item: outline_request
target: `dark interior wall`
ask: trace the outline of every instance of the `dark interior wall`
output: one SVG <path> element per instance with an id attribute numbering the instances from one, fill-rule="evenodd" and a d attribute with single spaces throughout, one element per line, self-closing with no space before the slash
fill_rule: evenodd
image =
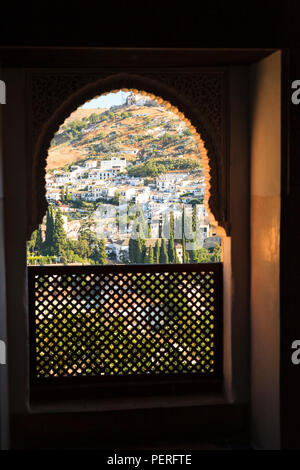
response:
<path id="1" fill-rule="evenodd" d="M 249 232 L 249 187 L 250 174 L 249 151 L 249 121 L 248 117 L 249 83 L 249 66 L 231 66 L 228 71 L 229 78 L 228 101 L 228 145 L 229 157 L 228 162 L 230 183 L 229 188 L 230 236 L 223 239 L 224 263 L 224 369 L 225 387 L 228 398 L 234 401 L 248 402 L 250 394 L 249 385 L 250 361 L 249 347 L 250 343 L 249 298 L 249 263 L 250 255 Z"/>
<path id="2" fill-rule="evenodd" d="M 279 277 L 280 267 L 280 237 L 281 153 L 281 52 L 279 51 L 251 66 L 250 85 L 250 138 L 251 166 L 250 211 L 251 268 L 250 295 L 251 329 L 251 416 L 253 440 L 257 448 L 268 449 L 280 449 L 280 389 L 279 385 L 280 355 L 280 281 Z"/>
<path id="3" fill-rule="evenodd" d="M 2 124 L 2 113 L 4 104 L 0 104 L 0 339 L 5 345 L 5 354 L 7 347 L 7 327 L 6 304 L 6 274 L 5 251 L 4 226 L 4 207 L 5 203 L 3 182 L 2 139 L 3 135 Z M 8 409 L 9 405 L 8 398 L 8 365 L 5 357 L 3 357 L 5 363 L 0 362 L 0 449 L 6 449 L 9 445 L 9 413 Z M 0 68 L 0 79 L 3 79 L 2 71 Z"/>
<path id="4" fill-rule="evenodd" d="M 250 266 L 249 207 L 250 175 L 249 130 L 249 66 L 243 67 L 231 67 L 230 72 L 231 81 L 230 104 L 231 117 L 230 124 L 230 190 L 231 198 L 230 203 L 232 266 L 233 278 L 232 295 L 232 332 L 234 340 L 233 355 L 233 389 L 236 396 L 240 396 L 247 402 L 250 396 L 250 349 L 249 286 Z"/>
<path id="5" fill-rule="evenodd" d="M 17 15 L 13 3 L 6 2 L 2 11 L 3 22 L 0 33 L 0 43 L 12 45 L 48 45 L 118 47 L 213 47 L 217 48 L 240 47 L 283 47 L 285 38 L 289 35 L 288 27 L 293 19 L 295 34 L 298 29 L 297 16 L 293 10 L 297 5 L 297 0 L 290 1 L 267 0 L 244 2 L 242 8 L 238 8 L 235 1 L 216 0 L 212 2 L 195 2 L 191 0 L 186 0 L 184 4 L 168 0 L 157 2 L 150 0 L 144 0 L 142 4 L 138 2 L 101 2 L 98 7 L 91 0 L 85 3 L 73 1 L 71 5 L 54 0 L 45 2 L 31 1 L 19 4 Z"/>
<path id="6" fill-rule="evenodd" d="M 299 447 L 299 436 L 300 408 L 299 404 L 300 372 L 298 367 L 291 364 L 291 341 L 300 338 L 299 324 L 300 282 L 299 271 L 300 253 L 296 246 L 300 236 L 298 216 L 300 200 L 299 160 L 300 106 L 292 106 L 290 99 L 290 85 L 292 80 L 300 79 L 299 0 L 279 1 L 246 2 L 237 10 L 235 1 L 232 6 L 223 1 L 201 3 L 201 12 L 196 15 L 195 2 L 187 2 L 179 8 L 170 7 L 167 3 L 143 2 L 143 8 L 129 8 L 126 2 L 116 11 L 115 4 L 111 4 L 115 26 L 115 30 L 109 21 L 103 21 L 103 17 L 112 15 L 107 9 L 105 13 L 101 2 L 101 12 L 92 16 L 89 8 L 78 7 L 60 3 L 58 9 L 52 0 L 46 13 L 47 1 L 35 6 L 34 2 L 18 3 L 18 15 L 12 2 L 1 5 L 1 16 L 3 20 L 0 31 L 0 45 L 78 45 L 85 46 L 89 45 L 113 47 L 119 46 L 178 47 L 255 47 L 290 48 L 290 61 L 283 63 L 283 96 L 287 97 L 283 104 L 283 156 L 282 160 L 281 239 L 280 243 L 281 257 L 281 409 L 282 447 Z M 23 107 L 18 105 L 20 97 L 17 85 L 23 86 L 21 82 L 15 86 L 17 105 L 9 121 L 15 131 L 16 139 L 24 139 L 24 131 L 16 126 L 16 120 Z M 13 187 L 8 189 L 9 198 L 14 201 L 15 206 L 21 213 L 25 202 L 21 200 L 19 210 L 13 195 Z M 15 358 L 23 364 L 24 345 L 21 341 L 19 355 Z M 24 305 L 11 297 L 8 301 L 12 309 L 18 302 L 24 312 Z M 23 294 L 17 284 L 16 290 L 11 289 L 10 296 Z M 25 392 L 20 376 L 16 384 L 21 385 L 21 392 Z M 26 327 L 23 317 L 19 317 L 21 328 Z M 18 143 L 15 143 L 14 157 L 18 154 Z M 17 345 L 20 334 L 19 330 L 13 344 Z M 18 256 L 24 248 L 17 245 Z M 27 54 L 25 50 L 21 60 L 26 60 Z M 14 161 L 9 163 L 12 173 Z M 45 54 L 39 53 L 40 62 Z M 21 182 L 17 178 L 14 184 Z M 21 185 L 21 194 L 25 194 Z M 19 394 L 15 389 L 13 395 Z"/>
<path id="7" fill-rule="evenodd" d="M 280 276 L 281 294 L 280 306 L 281 310 L 281 409 L 282 447 L 287 449 L 300 448 L 300 433 L 299 429 L 300 415 L 299 395 L 300 391 L 300 365 L 294 365 L 291 360 L 292 350 L 291 346 L 294 340 L 300 340 L 299 306 L 300 302 L 300 273 L 299 269 L 300 253 L 298 246 L 300 238 L 299 210 L 300 204 L 300 161 L 299 156 L 300 134 L 300 105 L 294 105 L 291 100 L 292 90 L 291 85 L 293 81 L 300 79 L 300 48 L 293 47 L 289 50 L 283 64 L 283 72 L 284 73 L 282 111 L 283 116 L 282 165 L 281 226 L 280 258 L 281 270 Z M 290 19 L 295 26 L 295 18 Z"/>
<path id="8" fill-rule="evenodd" d="M 13 70 L 5 69 L 3 78 L 7 86 L 6 103 L 3 109 L 2 123 L 3 137 L 2 141 L 5 202 L 4 213 L 6 272 L 7 333 L 8 341 L 7 356 L 9 380 L 10 413 L 24 413 L 26 409 L 26 402 L 28 394 L 28 345 L 27 322 L 26 263 L 26 158 L 25 79 L 24 70 Z"/>
<path id="9" fill-rule="evenodd" d="M 6 244 L 7 272 L 7 297 L 9 348 L 8 360 L 11 365 L 9 378 L 10 390 L 10 406 L 11 416 L 27 416 L 30 428 L 30 413 L 28 395 L 28 383 L 29 379 L 28 368 L 28 347 L 25 245 L 26 241 L 25 224 L 27 207 L 26 202 L 26 113 L 26 70 L 17 69 L 6 69 L 4 78 L 7 84 L 7 104 L 5 108 L 3 125 L 4 135 L 3 143 L 5 156 L 5 183 L 6 205 L 5 217 L 6 237 L 10 242 Z M 232 354 L 228 356 L 228 364 L 231 369 L 230 384 L 230 402 L 247 403 L 249 399 L 249 347 L 248 286 L 249 274 L 248 270 L 249 248 L 249 172 L 247 124 L 248 67 L 232 67 L 230 71 L 229 106 L 231 144 L 230 155 L 230 172 L 232 181 L 230 199 L 232 222 L 232 269 L 233 302 L 230 301 L 227 331 L 230 331 L 229 348 L 235 357 L 232 363 Z M 242 423 L 243 417 L 237 413 L 237 419 Z"/>

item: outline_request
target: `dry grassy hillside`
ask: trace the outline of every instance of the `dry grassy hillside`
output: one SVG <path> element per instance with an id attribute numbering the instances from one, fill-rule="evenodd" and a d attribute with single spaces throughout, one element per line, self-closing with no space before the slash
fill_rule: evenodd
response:
<path id="1" fill-rule="evenodd" d="M 199 161 L 200 154 L 196 144 L 185 123 L 180 120 L 177 115 L 157 104 L 157 106 L 149 106 L 125 105 L 115 110 L 91 109 L 77 109 L 64 123 L 55 136 L 48 153 L 47 170 L 63 167 L 79 160 L 96 159 L 100 160 L 117 156 L 126 157 L 127 161 L 132 161 L 136 164 L 156 159 L 186 159 Z"/>
<path id="2" fill-rule="evenodd" d="M 83 151 L 69 145 L 62 144 L 50 149 L 48 152 L 47 164 L 46 171 L 59 168 L 77 161 L 81 160 L 84 155 Z"/>
<path id="3" fill-rule="evenodd" d="M 64 122 L 64 124 L 67 124 L 75 120 L 81 120 L 82 118 L 90 116 L 92 113 L 96 113 L 98 114 L 103 112 L 107 110 L 107 108 L 92 108 L 88 109 L 82 108 L 78 108 L 72 113 L 70 115 Z"/>

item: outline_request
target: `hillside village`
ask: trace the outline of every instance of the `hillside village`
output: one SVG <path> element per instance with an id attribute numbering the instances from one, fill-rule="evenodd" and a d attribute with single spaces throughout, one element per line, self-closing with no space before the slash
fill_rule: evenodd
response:
<path id="1" fill-rule="evenodd" d="M 88 234 L 94 233 L 88 243 L 93 244 L 93 239 L 102 240 L 105 246 L 105 256 L 110 263 L 159 262 L 158 250 L 167 250 L 166 262 L 215 261 L 213 253 L 219 252 L 220 239 L 216 237 L 215 228 L 211 227 L 203 203 L 205 185 L 201 162 L 201 156 L 190 130 L 178 116 L 147 96 L 131 93 L 123 104 L 105 109 L 79 109 L 65 121 L 52 140 L 48 155 L 46 179 L 46 194 L 51 214 L 48 210 L 47 220 L 53 219 L 51 223 L 55 224 L 55 213 L 60 213 L 66 239 L 73 247 Z M 35 246 L 39 237 L 39 244 L 46 243 L 46 219 L 30 248 L 31 261 L 43 254 Z M 51 262 L 61 262 L 63 257 L 48 248 L 47 254 L 52 254 Z M 136 254 L 138 249 L 145 254 Z M 141 245 L 140 238 L 144 240 Z"/>

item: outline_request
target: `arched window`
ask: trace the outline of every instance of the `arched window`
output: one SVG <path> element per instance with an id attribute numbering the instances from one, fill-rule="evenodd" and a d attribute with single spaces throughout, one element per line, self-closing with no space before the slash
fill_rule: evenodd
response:
<path id="1" fill-rule="evenodd" d="M 211 137 L 209 119 L 204 125 L 196 112 L 174 94 L 150 80 L 119 77 L 93 84 L 71 96 L 44 125 L 36 142 L 33 164 L 33 176 L 37 183 L 33 188 L 31 229 L 36 228 L 28 244 L 29 299 L 31 326 L 31 364 L 32 390 L 65 385 L 70 378 L 77 384 L 82 379 L 87 386 L 91 381 L 107 386 L 111 379 L 135 387 L 152 381 L 161 383 L 162 376 L 172 383 L 190 380 L 220 387 L 222 376 L 222 267 L 221 241 L 226 225 L 226 204 L 219 204 L 227 180 L 218 176 L 222 159 L 208 157 L 219 152 Z M 124 81 L 146 86 L 124 88 Z M 203 128 L 204 140 L 199 132 Z"/>
<path id="2" fill-rule="evenodd" d="M 47 156 L 46 179 L 46 198 L 49 206 L 41 224 L 34 232 L 28 245 L 28 264 L 38 265 L 59 264 L 164 264 L 221 262 L 221 238 L 217 233 L 217 225 L 208 205 L 210 180 L 207 154 L 204 143 L 195 128 L 182 112 L 163 99 L 147 92 L 133 89 L 125 91 L 121 89 L 96 97 L 76 109 L 63 123 L 53 137 Z"/>

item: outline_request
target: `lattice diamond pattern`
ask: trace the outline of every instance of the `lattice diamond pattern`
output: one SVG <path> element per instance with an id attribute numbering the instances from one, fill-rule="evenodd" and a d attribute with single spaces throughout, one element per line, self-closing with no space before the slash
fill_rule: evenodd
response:
<path id="1" fill-rule="evenodd" d="M 187 272 L 98 273 L 94 271 L 89 273 L 45 274 L 34 274 L 36 358 L 36 377 L 115 375 L 197 372 L 211 374 L 215 369 L 215 324 L 216 306 L 215 271 Z"/>

